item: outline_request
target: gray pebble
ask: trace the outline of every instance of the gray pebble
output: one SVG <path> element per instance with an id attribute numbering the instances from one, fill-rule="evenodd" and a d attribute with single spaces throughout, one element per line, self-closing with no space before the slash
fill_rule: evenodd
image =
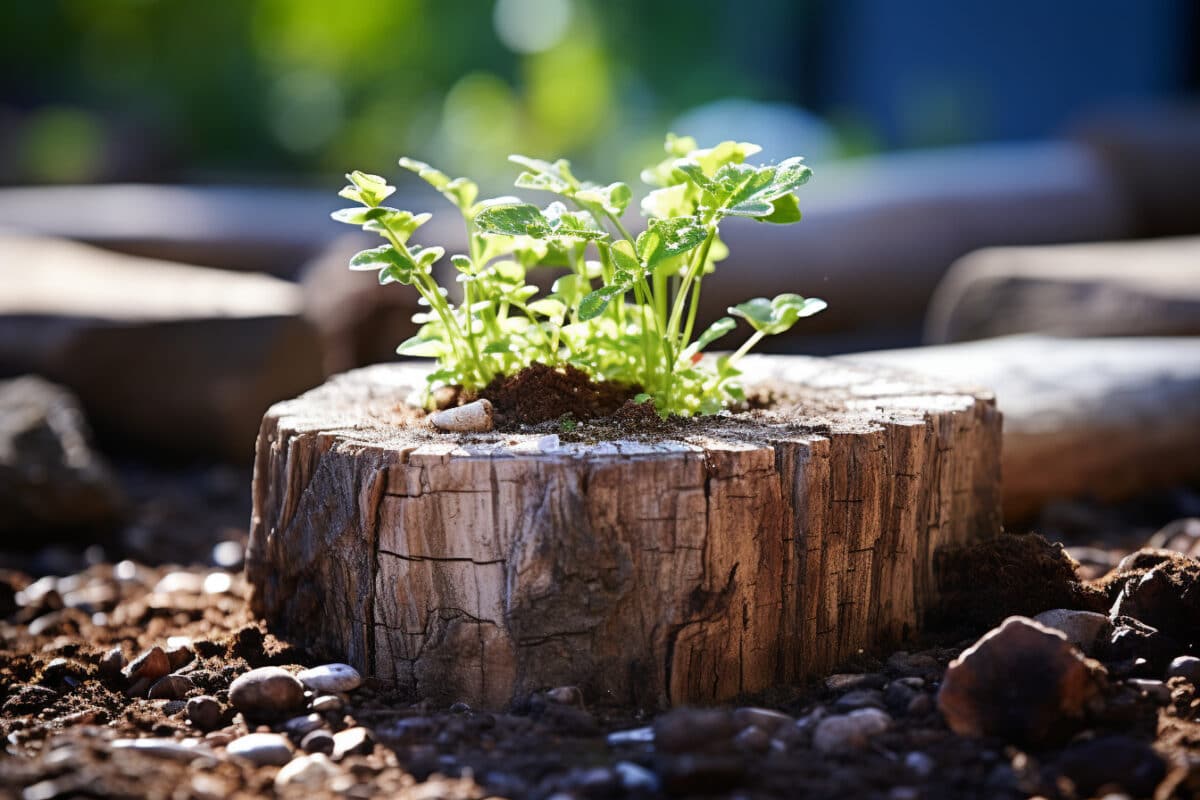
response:
<path id="1" fill-rule="evenodd" d="M 880 689 L 887 683 L 885 676 L 877 673 L 842 673 L 828 676 L 825 680 L 825 688 L 832 692 L 842 693 L 859 689 Z"/>
<path id="2" fill-rule="evenodd" d="M 837 711 L 847 711 L 870 707 L 883 708 L 884 704 L 884 693 L 876 689 L 857 689 L 843 695 L 835 701 L 834 706 Z"/>
<path id="3" fill-rule="evenodd" d="M 284 725 L 284 729 L 291 735 L 295 737 L 300 738 L 313 731 L 324 726 L 325 722 L 324 718 L 315 712 L 307 715 L 293 718 L 287 721 Z"/>
<path id="4" fill-rule="evenodd" d="M 319 729 L 311 732 L 304 737 L 301 743 L 301 748 L 308 753 L 320 753 L 328 755 L 333 753 L 335 748 L 334 736 L 330 731 Z"/>
<path id="5" fill-rule="evenodd" d="M 1200 686 L 1200 658 L 1192 656 L 1179 656 L 1172 661 L 1169 666 L 1166 674 L 1168 678 L 1175 677 L 1181 677 L 1188 681 L 1194 685 Z"/>
<path id="6" fill-rule="evenodd" d="M 276 715 L 301 708 L 305 705 L 304 686 L 296 677 L 278 667 L 263 667 L 249 671 L 232 682 L 229 691 L 230 702 L 249 719 Z"/>
<path id="7" fill-rule="evenodd" d="M 234 740 L 228 744 L 226 750 L 230 755 L 243 758 L 259 766 L 280 766 L 289 762 L 292 758 L 292 750 L 285 736 L 273 733 L 252 733 Z"/>
<path id="8" fill-rule="evenodd" d="M 660 785 L 658 778 L 653 772 L 637 764 L 627 761 L 621 761 L 614 764 L 614 769 L 617 774 L 624 789 L 630 792 L 658 792 Z"/>
<path id="9" fill-rule="evenodd" d="M 189 745 L 166 738 L 145 738 L 141 739 L 114 739 L 109 746 L 114 750 L 129 750 L 151 756 L 187 762 L 203 757 L 215 757 L 215 753 L 203 745 Z"/>
<path id="10" fill-rule="evenodd" d="M 847 753 L 861 750 L 867 747 L 872 737 L 885 731 L 891 726 L 892 719 L 883 711 L 873 708 L 863 708 L 846 714 L 827 717 L 818 723 L 814 732 L 813 743 L 815 748 L 824 753 Z"/>
<path id="11" fill-rule="evenodd" d="M 311 710 L 316 713 L 324 714 L 341 712 L 346 705 L 338 695 L 322 695 L 313 699 L 310 705 Z"/>
<path id="12" fill-rule="evenodd" d="M 771 736 L 760 727 L 752 725 L 740 731 L 734 739 L 734 743 L 739 749 L 747 752 L 762 753 L 771 748 Z"/>
<path id="13" fill-rule="evenodd" d="M 1171 691 L 1163 681 L 1144 679 L 1131 679 L 1127 681 L 1129 685 L 1161 705 L 1169 704 L 1171 697 Z"/>
<path id="14" fill-rule="evenodd" d="M 915 775 L 922 778 L 928 777 L 934 770 L 936 765 L 933 759 L 923 752 L 915 751 L 909 753 L 905 756 L 904 763 L 905 767 Z"/>
<path id="15" fill-rule="evenodd" d="M 361 686 L 363 680 L 359 672 L 349 665 L 337 663 L 331 663 L 304 670 L 296 676 L 303 685 L 314 692 L 328 693 L 341 692 L 349 692 Z"/>
<path id="16" fill-rule="evenodd" d="M 769 709 L 753 707 L 743 707 L 735 710 L 733 715 L 735 724 L 738 728 L 742 729 L 752 726 L 760 728 L 769 734 L 773 734 L 779 729 L 794 722 L 793 718 L 784 713 Z"/>
<path id="17" fill-rule="evenodd" d="M 186 711 L 188 718 L 196 728 L 202 731 L 213 731 L 221 725 L 223 713 L 221 705 L 215 698 L 207 695 L 202 695 L 191 699 L 187 702 Z"/>
<path id="18" fill-rule="evenodd" d="M 1086 653 L 1092 652 L 1098 641 L 1106 641 L 1114 628 L 1106 615 L 1095 612 L 1067 609 L 1053 609 L 1038 614 L 1034 619 L 1047 627 L 1060 631 L 1074 644 L 1079 647 Z"/>
<path id="19" fill-rule="evenodd" d="M 548 690 L 545 694 L 546 699 L 557 704 L 583 706 L 583 696 L 581 690 L 575 686 L 562 686 Z"/>

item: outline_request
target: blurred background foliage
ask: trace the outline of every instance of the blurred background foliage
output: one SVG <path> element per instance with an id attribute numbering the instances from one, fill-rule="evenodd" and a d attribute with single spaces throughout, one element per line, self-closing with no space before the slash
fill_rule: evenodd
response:
<path id="1" fill-rule="evenodd" d="M 1106 103 L 1171 96 L 1197 88 L 1198 5 L 1190 0 L 974 3 L 955 0 L 686 0 L 358 0 L 350 4 L 318 0 L 104 0 L 20 0 L 6 5 L 0 52 L 0 183 L 119 181 L 324 182 L 351 166 L 386 172 L 403 153 L 489 180 L 510 151 L 573 157 L 585 174 L 601 163 L 606 177 L 629 177 L 659 152 L 662 131 L 677 127 L 708 141 L 719 137 L 764 138 L 771 158 L 801 151 L 815 160 L 887 149 L 1052 135 L 1078 114 Z"/>

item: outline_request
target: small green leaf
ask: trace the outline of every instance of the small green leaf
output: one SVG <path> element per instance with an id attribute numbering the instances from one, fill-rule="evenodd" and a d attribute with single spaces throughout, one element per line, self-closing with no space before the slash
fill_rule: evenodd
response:
<path id="1" fill-rule="evenodd" d="M 547 317 L 553 319 L 561 319 L 566 315 L 567 309 L 563 303 L 557 300 L 549 298 L 544 298 L 527 305 L 528 309 L 533 312 Z"/>
<path id="2" fill-rule="evenodd" d="M 575 198 L 581 203 L 590 203 L 598 205 L 611 215 L 620 217 L 624 212 L 632 200 L 632 191 L 628 185 L 619 181 L 605 186 L 587 186 L 575 193 Z"/>
<path id="3" fill-rule="evenodd" d="M 423 337 L 419 334 L 406 340 L 397 347 L 396 353 L 400 355 L 418 357 L 440 357 L 448 351 L 447 345 L 439 338 Z"/>
<path id="4" fill-rule="evenodd" d="M 384 177 L 355 170 L 345 176 L 350 183 L 339 192 L 339 196 L 362 204 L 369 207 L 376 207 L 395 191 L 395 187 L 388 185 Z"/>
<path id="5" fill-rule="evenodd" d="M 782 294 L 769 301 L 761 296 L 728 309 L 729 313 L 744 318 L 757 330 L 769 335 L 783 333 L 792 327 L 800 318 L 810 316 L 824 309 L 827 303 L 817 298 L 806 298 L 793 294 Z"/>
<path id="6" fill-rule="evenodd" d="M 469 213 L 478 195 L 478 186 L 473 182 L 465 178 L 458 178 L 452 179 L 444 173 L 426 163 L 405 157 L 399 160 L 399 165 L 404 168 L 415 173 L 445 196 L 465 214 Z"/>
<path id="7" fill-rule="evenodd" d="M 451 262 L 459 272 L 469 275 L 474 275 L 474 269 L 472 261 L 468 256 L 460 254 L 451 255 Z"/>
<path id="8" fill-rule="evenodd" d="M 550 236 L 590 241 L 606 239 L 608 234 L 596 226 L 594 221 L 589 214 L 570 212 L 563 203 L 556 201 L 548 206 L 542 213 L 550 229 Z"/>
<path id="9" fill-rule="evenodd" d="M 518 176 L 514 184 L 518 188 L 522 188 L 564 194 L 571 191 L 571 185 L 564 180 L 552 174 L 523 171 Z"/>
<path id="10" fill-rule="evenodd" d="M 756 219 L 760 222 L 778 224 L 788 224 L 800 221 L 802 217 L 796 196 L 790 193 L 782 196 L 772 201 L 773 211 L 769 214 Z"/>
<path id="11" fill-rule="evenodd" d="M 551 233 L 549 223 L 536 206 L 526 203 L 499 203 L 484 206 L 476 215 L 474 221 L 479 230 L 484 233 L 511 236 L 529 236 L 535 238 L 544 238 Z"/>
<path id="12" fill-rule="evenodd" d="M 714 341 L 722 337 L 731 331 L 736 327 L 736 321 L 729 317 L 722 317 L 710 325 L 698 338 L 694 344 L 695 348 L 695 352 L 701 352 L 710 344 Z"/>
<path id="13" fill-rule="evenodd" d="M 416 265 L 391 245 L 388 244 L 361 251 L 352 257 L 349 265 L 351 270 L 362 271 L 370 271 L 384 269 L 388 267 L 395 267 L 409 270 L 414 269 Z"/>
<path id="14" fill-rule="evenodd" d="M 622 295 L 628 290 L 626 286 L 614 285 L 609 285 L 596 290 L 585 296 L 579 304 L 579 320 L 586 321 L 598 317 L 603 313 L 613 298 Z"/>
<path id="15" fill-rule="evenodd" d="M 698 217 L 679 217 L 663 220 L 651 220 L 650 227 L 637 238 L 637 253 L 651 271 L 664 259 L 683 254 L 701 245 L 708 236 L 709 230 Z"/>

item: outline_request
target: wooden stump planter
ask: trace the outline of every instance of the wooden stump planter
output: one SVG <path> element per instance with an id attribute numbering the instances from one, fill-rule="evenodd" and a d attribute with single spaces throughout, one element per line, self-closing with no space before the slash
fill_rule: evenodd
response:
<path id="1" fill-rule="evenodd" d="M 380 365 L 339 375 L 323 386 L 268 410 L 258 439 L 252 527 L 247 559 L 253 607 L 283 634 L 433 701 L 499 708 L 543 687 L 579 684 L 588 697 L 644 707 L 719 701 L 829 671 L 851 656 L 895 641 L 913 630 L 937 593 L 931 565 L 936 547 L 998 534 L 1000 417 L 989 394 L 943 387 L 862 364 L 798 357 L 752 357 L 745 360 L 748 384 L 765 379 L 785 384 L 796 402 L 776 411 L 703 418 L 672 427 L 673 434 L 590 441 L 587 423 L 570 434 L 439 434 L 401 405 L 423 376 L 413 365 Z"/>

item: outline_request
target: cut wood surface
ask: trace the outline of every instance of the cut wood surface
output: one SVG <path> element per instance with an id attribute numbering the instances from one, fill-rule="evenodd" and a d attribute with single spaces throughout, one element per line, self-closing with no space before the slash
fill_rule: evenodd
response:
<path id="1" fill-rule="evenodd" d="M 931 563 L 938 546 L 998 534 L 1000 417 L 990 396 L 835 360 L 764 356 L 745 360 L 749 381 L 783 381 L 795 401 L 776 412 L 695 420 L 670 436 L 631 435 L 622 441 L 591 441 L 586 423 L 571 434 L 439 434 L 401 405 L 423 374 L 411 365 L 382 365 L 353 371 L 267 412 L 258 442 L 247 572 L 254 587 L 253 606 L 285 635 L 427 699 L 500 708 L 539 688 L 578 684 L 590 698 L 643 707 L 722 700 L 815 675 L 912 632 L 936 593 Z"/>

